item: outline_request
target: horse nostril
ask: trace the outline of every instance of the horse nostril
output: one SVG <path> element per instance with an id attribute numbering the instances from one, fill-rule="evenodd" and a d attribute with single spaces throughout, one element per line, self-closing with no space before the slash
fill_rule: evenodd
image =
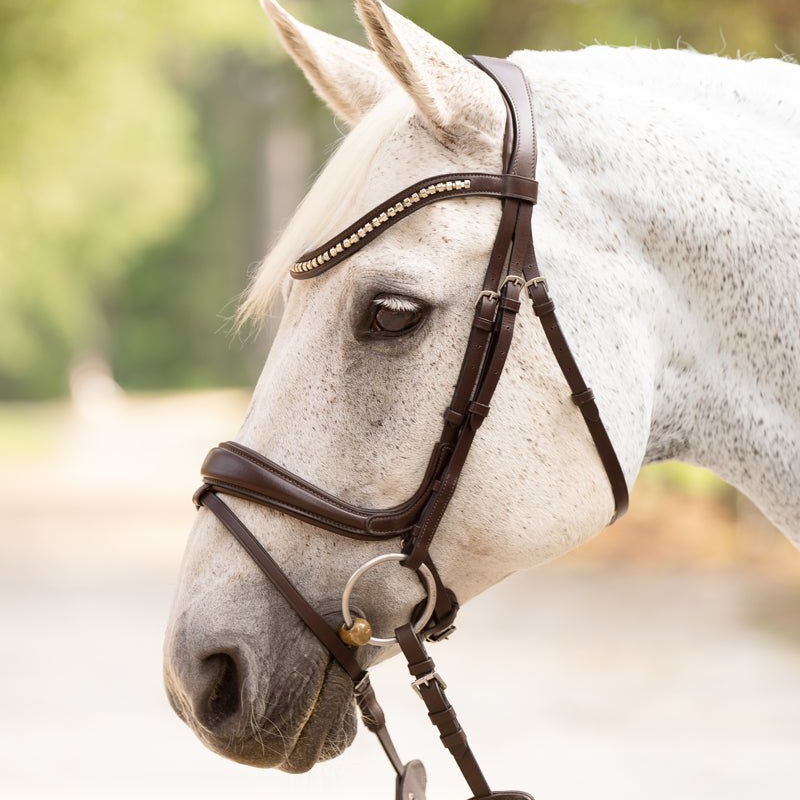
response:
<path id="1" fill-rule="evenodd" d="M 207 657 L 203 661 L 203 665 L 208 677 L 208 687 L 206 695 L 199 705 L 203 724 L 211 730 L 218 730 L 224 723 L 232 718 L 238 718 L 241 712 L 241 695 L 240 672 L 235 660 L 231 655 L 224 653 L 217 653 Z"/>

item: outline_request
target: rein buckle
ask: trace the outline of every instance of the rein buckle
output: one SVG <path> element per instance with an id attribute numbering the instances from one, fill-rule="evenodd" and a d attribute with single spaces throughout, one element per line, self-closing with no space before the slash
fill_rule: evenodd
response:
<path id="1" fill-rule="evenodd" d="M 431 682 L 436 682 L 443 691 L 448 686 L 438 673 L 434 670 L 424 675 L 412 682 L 411 686 L 418 695 L 418 696 L 422 697 L 421 686 L 427 687 Z"/>
<path id="2" fill-rule="evenodd" d="M 483 297 L 487 298 L 491 301 L 495 301 L 499 299 L 499 293 L 495 291 L 489 290 L 482 290 L 477 297 L 475 303 L 475 307 L 477 307 Z"/>
<path id="3" fill-rule="evenodd" d="M 531 285 L 535 287 L 539 285 L 543 286 L 546 294 L 549 296 L 549 288 L 548 284 L 547 279 L 541 276 L 537 276 L 530 280 L 523 282 L 522 292 L 530 290 Z"/>
<path id="4" fill-rule="evenodd" d="M 456 627 L 453 623 L 440 632 L 436 633 L 432 633 L 425 636 L 427 641 L 435 643 L 446 640 L 456 631 Z"/>

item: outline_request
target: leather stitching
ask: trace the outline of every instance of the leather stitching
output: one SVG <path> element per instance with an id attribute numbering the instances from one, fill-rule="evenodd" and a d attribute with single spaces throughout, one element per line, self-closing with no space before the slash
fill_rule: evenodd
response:
<path id="1" fill-rule="evenodd" d="M 334 525 L 344 531 L 348 531 L 354 533 L 363 533 L 363 529 L 351 526 L 338 522 L 333 522 L 330 518 L 321 516 L 305 509 L 287 502 L 268 497 L 255 492 L 246 492 L 254 498 L 263 497 L 269 500 L 269 507 L 277 506 L 295 511 L 301 516 L 311 518 L 329 525 Z M 212 485 L 224 489 L 232 490 L 235 495 L 243 492 L 242 488 L 236 485 L 215 479 Z"/>
<path id="2" fill-rule="evenodd" d="M 367 515 L 364 511 L 343 502 L 303 482 L 299 479 L 291 477 L 289 473 L 283 471 L 265 462 L 261 462 L 249 454 L 238 449 L 231 445 L 227 445 L 225 449 L 235 452 L 255 465 L 279 477 L 280 479 L 292 484 L 298 488 L 311 494 L 319 499 L 331 504 L 343 511 L 351 513 L 355 516 L 363 516 L 365 523 Z"/>

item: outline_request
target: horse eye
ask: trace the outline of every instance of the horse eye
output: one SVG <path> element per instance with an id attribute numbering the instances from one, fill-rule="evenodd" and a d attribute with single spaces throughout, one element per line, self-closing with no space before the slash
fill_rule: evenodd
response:
<path id="1" fill-rule="evenodd" d="M 393 335 L 407 333 L 417 327 L 424 317 L 424 310 L 420 308 L 392 308 L 381 305 L 375 305 L 370 325 L 370 331 L 378 334 L 383 333 Z"/>

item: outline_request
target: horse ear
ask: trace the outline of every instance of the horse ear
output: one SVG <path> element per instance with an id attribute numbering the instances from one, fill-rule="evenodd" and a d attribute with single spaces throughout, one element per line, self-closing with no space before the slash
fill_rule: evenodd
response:
<path id="1" fill-rule="evenodd" d="M 502 132 L 505 119 L 505 109 L 494 82 L 485 74 L 445 44 L 378 0 L 355 0 L 357 12 L 372 45 L 383 63 L 411 97 L 438 139 L 448 146 L 465 134 L 488 135 L 493 143 Z"/>
<path id="2" fill-rule="evenodd" d="M 272 22 L 285 49 L 302 71 L 316 92 L 335 114 L 351 126 L 355 125 L 368 110 L 393 88 L 393 81 L 374 52 L 363 47 L 316 29 L 298 21 L 287 12 L 274 0 L 261 0 L 261 6 Z"/>

